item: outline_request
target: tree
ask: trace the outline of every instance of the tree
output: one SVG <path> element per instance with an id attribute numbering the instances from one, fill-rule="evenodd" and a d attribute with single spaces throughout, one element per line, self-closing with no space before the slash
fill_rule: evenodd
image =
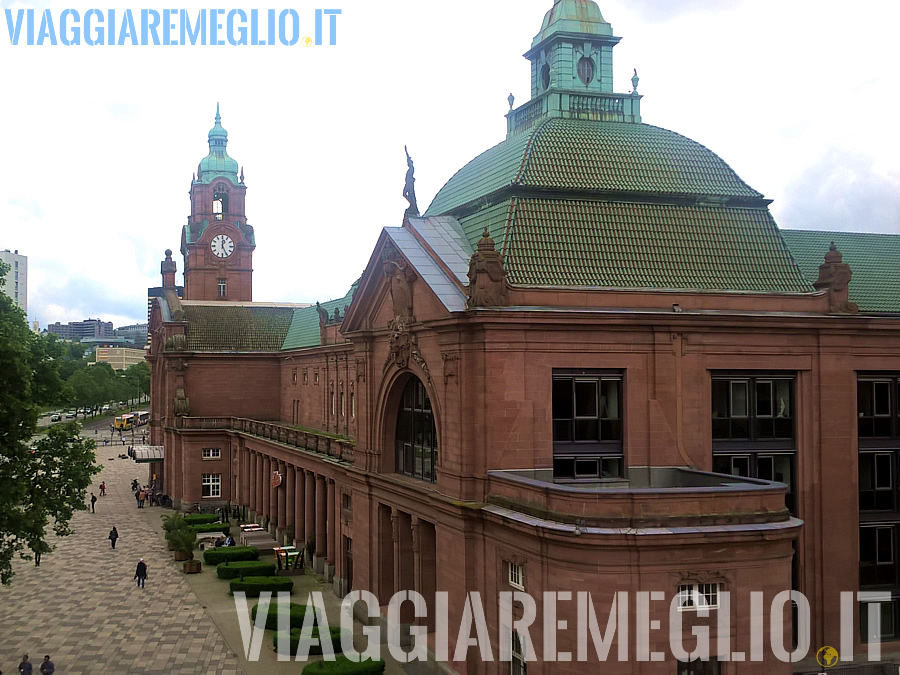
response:
<path id="1" fill-rule="evenodd" d="M 100 470 L 94 463 L 93 442 L 78 438 L 78 425 L 57 425 L 32 450 L 31 443 L 41 408 L 57 401 L 63 386 L 58 374 L 58 361 L 52 355 L 52 346 L 29 329 L 24 313 L 4 294 L 0 293 L 0 371 L 2 378 L 0 389 L 0 583 L 9 584 L 12 577 L 12 560 L 18 555 L 28 558 L 28 550 L 45 553 L 51 549 L 46 539 L 48 522 L 53 519 L 53 530 L 60 535 L 68 534 L 70 519 L 76 510 L 85 509 L 84 496 L 91 477 Z M 0 263 L 0 285 L 4 285 L 9 266 Z"/>

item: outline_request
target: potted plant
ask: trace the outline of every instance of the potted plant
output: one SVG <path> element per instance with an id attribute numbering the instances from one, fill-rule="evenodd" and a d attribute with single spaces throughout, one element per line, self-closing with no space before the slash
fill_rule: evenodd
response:
<path id="1" fill-rule="evenodd" d="M 169 551 L 175 550 L 172 542 L 169 538 L 169 534 L 173 531 L 179 529 L 184 529 L 187 525 L 183 515 L 179 512 L 162 516 L 163 522 L 163 527 Z"/>
<path id="2" fill-rule="evenodd" d="M 171 544 L 175 553 L 175 561 L 181 561 L 191 560 L 193 557 L 193 550 L 196 539 L 196 532 L 191 528 L 175 529 L 168 533 L 166 538 Z"/>

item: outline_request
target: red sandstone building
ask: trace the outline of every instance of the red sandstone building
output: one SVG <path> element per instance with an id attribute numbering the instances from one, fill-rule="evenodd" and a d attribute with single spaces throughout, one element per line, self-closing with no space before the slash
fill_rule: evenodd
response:
<path id="1" fill-rule="evenodd" d="M 467 591 L 482 594 L 495 660 L 503 642 L 512 642 L 513 662 L 483 661 L 477 649 L 442 667 L 461 673 L 814 673 L 816 649 L 840 643 L 841 591 L 877 590 L 900 596 L 897 561 L 900 337 L 900 290 L 888 258 L 900 259 L 900 244 L 894 236 L 779 231 L 763 198 L 708 149 L 676 133 L 642 123 L 637 85 L 624 95 L 612 89 L 612 31 L 592 1 L 556 0 L 526 56 L 532 65 L 532 100 L 509 113 L 507 138 L 459 170 L 420 217 L 413 192 L 402 226 L 384 228 L 363 275 L 342 299 L 310 306 L 250 302 L 254 235 L 244 212 L 244 186 L 217 115 L 209 150 L 191 186 L 192 214 L 182 233 L 186 299 L 178 300 L 171 251 L 162 266 L 164 292 L 151 309 L 152 440 L 166 455 L 150 468 L 181 506 L 239 504 L 280 538 L 314 550 L 313 569 L 333 583 L 336 594 L 368 589 L 384 606 L 397 591 L 415 590 L 426 598 L 428 617 L 402 620 L 429 627 L 429 646 L 435 647 L 435 592 L 448 591 L 451 643 L 463 617 Z M 570 662 L 547 662 L 543 592 L 572 592 L 557 608 L 570 629 L 557 631 L 556 651 L 578 653 L 575 592 L 589 590 L 602 630 L 616 592 L 629 593 L 627 638 L 617 632 L 606 664 Z M 780 662 L 769 646 L 770 604 L 779 592 L 802 591 L 810 606 L 810 657 L 800 665 Z M 729 613 L 728 645 L 709 662 L 680 663 L 668 648 L 669 600 L 676 597 L 686 634 Z M 538 601 L 531 633 L 538 661 L 520 661 L 524 639 L 501 635 L 497 594 L 522 589 Z M 750 660 L 752 591 L 764 594 L 766 632 L 762 663 Z M 854 599 L 852 639 L 859 664 L 872 631 Z M 881 604 L 882 640 L 900 639 L 897 599 Z M 781 643 L 791 652 L 797 619 L 786 601 Z M 644 612 L 636 599 L 639 590 L 665 593 Z M 643 644 L 637 635 L 643 619 L 662 622 Z M 638 661 L 642 649 L 663 652 L 663 661 Z M 744 662 L 724 660 L 728 651 L 746 654 Z M 704 601 L 713 607 L 705 619 L 695 609 Z M 629 660 L 615 660 L 622 640 Z"/>

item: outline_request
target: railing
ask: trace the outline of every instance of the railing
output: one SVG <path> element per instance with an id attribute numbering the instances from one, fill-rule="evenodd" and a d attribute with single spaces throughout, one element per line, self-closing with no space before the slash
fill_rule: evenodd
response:
<path id="1" fill-rule="evenodd" d="M 354 459 L 354 441 L 348 439 L 338 438 L 319 432 L 305 430 L 275 422 L 263 422 L 244 418 L 224 417 L 180 417 L 182 430 L 227 430 L 259 437 L 293 447 L 323 455 L 345 462 L 352 463 Z"/>
<path id="2" fill-rule="evenodd" d="M 614 97 L 578 94 L 570 94 L 569 99 L 569 110 L 577 116 L 585 115 L 592 119 L 600 119 L 613 121 L 621 120 L 624 116 L 624 99 L 620 97 Z"/>
<path id="3" fill-rule="evenodd" d="M 544 110 L 544 98 L 538 98 L 523 106 L 511 113 L 511 131 L 520 131 L 529 128 L 538 120 L 542 117 Z"/>

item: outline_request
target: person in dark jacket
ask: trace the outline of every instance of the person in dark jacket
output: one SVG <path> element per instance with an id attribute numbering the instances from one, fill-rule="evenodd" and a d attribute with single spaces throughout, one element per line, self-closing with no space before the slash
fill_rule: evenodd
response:
<path id="1" fill-rule="evenodd" d="M 46 655 L 43 662 L 41 663 L 40 670 L 41 675 L 52 675 L 55 671 L 55 667 L 54 663 L 50 660 L 50 656 Z"/>
<path id="2" fill-rule="evenodd" d="M 119 536 L 116 527 L 113 527 L 108 536 L 109 541 L 110 540 L 112 549 L 115 549 L 117 540 Z"/>
<path id="3" fill-rule="evenodd" d="M 145 588 L 145 581 L 147 577 L 147 565 L 142 557 L 137 565 L 135 575 L 134 577 L 137 581 L 137 586 L 141 588 Z"/>
<path id="4" fill-rule="evenodd" d="M 18 667 L 18 671 L 20 675 L 32 675 L 33 669 L 33 664 L 29 661 L 29 657 L 27 654 L 23 656 L 23 659 Z"/>

